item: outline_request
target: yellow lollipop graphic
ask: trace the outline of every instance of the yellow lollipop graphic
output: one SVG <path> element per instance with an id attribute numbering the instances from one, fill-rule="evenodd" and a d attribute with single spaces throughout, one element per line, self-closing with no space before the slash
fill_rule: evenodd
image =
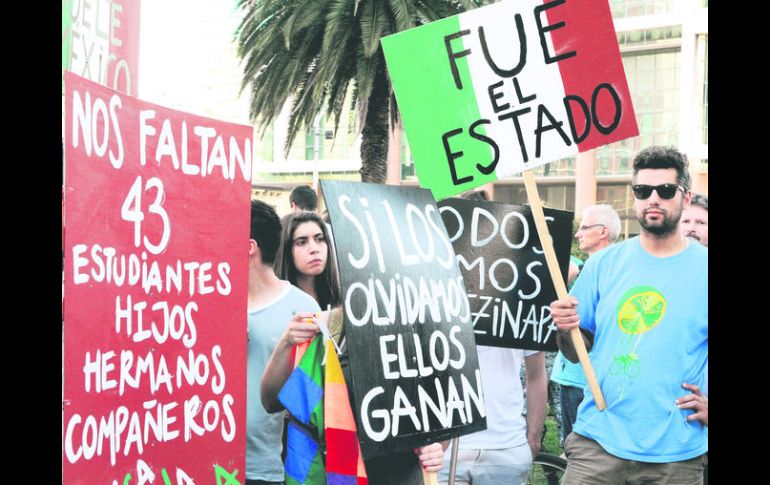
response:
<path id="1" fill-rule="evenodd" d="M 666 308 L 666 301 L 662 294 L 656 289 L 648 286 L 637 286 L 627 291 L 620 300 L 617 307 L 618 325 L 621 331 L 627 335 L 621 341 L 610 367 L 611 374 L 621 374 L 633 378 L 639 376 L 639 359 L 635 352 L 643 334 L 658 325 L 664 316 Z M 634 345 L 634 336 L 638 336 Z"/>

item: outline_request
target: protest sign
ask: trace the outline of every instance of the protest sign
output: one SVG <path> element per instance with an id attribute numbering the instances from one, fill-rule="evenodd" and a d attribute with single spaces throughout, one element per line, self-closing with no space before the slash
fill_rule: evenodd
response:
<path id="1" fill-rule="evenodd" d="M 485 429 L 486 424 L 481 383 L 468 300 L 452 247 L 430 192 L 419 188 L 348 182 L 320 181 L 330 217 L 339 266 L 343 299 L 344 323 L 353 387 L 353 410 L 364 457 L 368 459 Z"/>
<path id="2" fill-rule="evenodd" d="M 63 453 L 63 483 L 72 484 L 175 483 L 236 483 L 244 481 L 247 266 L 245 249 L 249 236 L 249 207 L 253 128 L 213 120 L 165 108 L 118 93 L 66 71 L 65 76 L 65 254 Z"/>
<path id="3" fill-rule="evenodd" d="M 469 298 L 473 326 L 477 345 L 556 351 L 556 327 L 550 315 L 550 303 L 558 298 L 547 268 L 545 257 L 529 205 L 511 205 L 495 202 L 448 198 L 438 203 L 439 210 L 452 243 Z M 569 261 L 573 212 L 545 209 L 545 217 L 553 238 L 562 276 L 566 279 Z"/>
<path id="4" fill-rule="evenodd" d="M 574 0 L 518 0 L 500 2 L 382 38 L 382 45 L 421 187 L 430 188 L 436 201 L 498 179 L 638 134 L 637 127 L 607 0 L 578 1 Z"/>

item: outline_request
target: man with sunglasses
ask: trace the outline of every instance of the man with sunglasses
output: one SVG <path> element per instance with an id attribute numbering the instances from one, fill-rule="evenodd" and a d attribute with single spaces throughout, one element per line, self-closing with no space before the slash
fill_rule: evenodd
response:
<path id="1" fill-rule="evenodd" d="M 586 483 L 618 484 L 669 483 L 701 485 L 708 446 L 708 402 L 701 394 L 708 362 L 708 249 L 683 236 L 679 227 L 682 213 L 691 203 L 690 180 L 685 156 L 672 147 L 645 148 L 634 158 L 633 173 L 634 210 L 641 227 L 641 235 L 602 250 L 589 258 L 571 290 L 570 300 L 551 303 L 552 317 L 559 331 L 557 339 L 560 349 L 571 362 L 579 361 L 569 334 L 574 327 L 580 329 L 607 406 L 599 412 L 592 394 L 587 392 L 580 406 L 573 432 L 565 439 L 565 453 L 569 462 L 563 483 L 567 485 Z M 682 398 L 683 388 L 692 392 Z"/>

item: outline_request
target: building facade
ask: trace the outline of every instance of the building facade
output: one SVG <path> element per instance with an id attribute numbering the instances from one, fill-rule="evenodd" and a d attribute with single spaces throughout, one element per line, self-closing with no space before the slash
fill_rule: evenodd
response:
<path id="1" fill-rule="evenodd" d="M 631 166 L 633 156 L 642 148 L 652 145 L 674 145 L 689 157 L 694 192 L 708 194 L 708 0 L 609 0 L 610 6 L 640 132 L 639 136 L 601 147 L 573 158 L 556 161 L 535 169 L 541 199 L 549 207 L 579 212 L 589 204 L 610 203 L 621 215 L 624 236 L 638 234 L 639 228 L 632 213 Z M 360 180 L 359 139 L 356 135 L 355 115 L 351 112 L 334 132 L 334 123 L 319 115 L 311 129 L 299 134 L 288 153 L 284 151 L 288 122 L 288 108 L 262 133 L 255 133 L 255 160 L 253 164 L 253 195 L 273 201 L 278 210 L 288 208 L 288 192 L 299 183 L 317 187 L 320 178 Z M 192 63 L 200 67 L 190 77 L 205 90 L 205 95 L 197 96 L 192 105 L 174 101 L 170 106 L 229 121 L 248 122 L 248 104 L 244 95 L 235 99 L 241 80 L 234 44 L 225 53 L 214 37 L 231 36 L 238 22 L 238 11 L 229 0 L 215 0 L 221 7 L 219 17 L 206 14 L 199 21 L 196 57 L 206 62 Z M 388 184 L 418 185 L 406 137 L 397 127 L 390 148 Z M 528 203 L 522 178 L 512 177 L 485 186 L 495 201 L 519 204 Z M 168 99 L 178 94 L 180 83 L 166 83 Z M 162 95 L 156 101 L 164 105 Z M 192 0 L 197 6 L 202 0 Z"/>

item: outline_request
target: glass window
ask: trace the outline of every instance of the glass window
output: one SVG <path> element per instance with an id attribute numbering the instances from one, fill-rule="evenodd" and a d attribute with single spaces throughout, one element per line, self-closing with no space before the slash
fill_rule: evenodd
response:
<path id="1" fill-rule="evenodd" d="M 632 70 L 636 69 L 636 63 L 637 57 L 631 56 L 625 56 L 627 57 L 622 57 L 622 61 L 625 70 Z"/>
<path id="2" fill-rule="evenodd" d="M 611 0 L 610 4 L 612 16 L 617 18 L 622 17 L 662 14 L 671 12 L 673 8 L 673 0 Z"/>
<path id="3" fill-rule="evenodd" d="M 538 185 L 538 191 L 539 195 L 545 207 L 574 212 L 575 196 L 575 188 L 573 183 L 569 185 Z M 529 204 L 525 187 L 522 185 L 500 184 L 496 184 L 494 188 L 494 200 L 500 202 L 517 205 Z"/>
<path id="4" fill-rule="evenodd" d="M 708 144 L 708 34 L 702 34 L 698 36 L 696 46 L 697 52 L 696 56 L 698 69 L 697 74 L 698 77 L 697 82 L 699 87 L 700 97 L 699 103 L 700 119 L 700 139 L 703 144 Z"/>
<path id="5" fill-rule="evenodd" d="M 654 86 L 655 80 L 655 76 L 653 71 L 649 70 L 639 70 L 636 72 L 635 79 L 636 89 L 640 91 L 652 91 Z M 641 100 L 644 104 L 650 101 L 650 97 L 645 97 Z"/>
<path id="6" fill-rule="evenodd" d="M 534 174 L 538 176 L 575 176 L 575 157 L 570 157 L 568 158 L 554 161 L 540 166 L 533 169 Z"/>
<path id="7" fill-rule="evenodd" d="M 287 162 L 288 161 L 306 160 L 308 145 L 308 132 L 303 129 L 298 131 L 290 150 L 286 157 Z M 312 143 L 310 147 L 312 154 Z"/>
<path id="8" fill-rule="evenodd" d="M 274 159 L 273 151 L 274 147 L 274 127 L 272 123 L 266 128 L 264 135 L 256 141 L 256 158 L 259 163 L 272 162 Z"/>
<path id="9" fill-rule="evenodd" d="M 323 143 L 323 160 L 348 160 L 355 159 L 360 155 L 356 150 L 356 133 L 353 127 L 356 113 L 351 111 L 347 113 L 343 112 L 340 119 L 339 124 L 336 129 L 333 116 L 324 118 L 321 136 Z M 346 98 L 345 104 L 349 105 L 349 98 Z"/>
<path id="10" fill-rule="evenodd" d="M 661 94 L 654 93 L 650 97 L 650 105 L 654 111 L 660 111 L 664 110 L 665 106 L 665 97 Z"/>
<path id="11" fill-rule="evenodd" d="M 335 137 L 333 117 L 322 116 L 317 126 L 312 126 L 307 129 L 299 131 L 286 160 L 314 160 L 317 152 L 318 160 L 345 160 L 354 159 L 358 156 L 355 151 L 356 139 L 355 133 L 349 129 L 350 123 L 349 119 L 343 114 Z"/>
<path id="12" fill-rule="evenodd" d="M 606 160 L 604 165 L 597 163 L 596 174 L 629 174 L 631 168 L 628 159 L 640 149 L 655 144 L 676 144 L 678 133 L 679 92 L 678 77 L 678 68 L 680 52 L 676 50 L 654 51 L 624 53 L 624 64 L 640 133 L 638 137 L 597 148 L 595 152 L 597 161 Z"/>
<path id="13" fill-rule="evenodd" d="M 617 34 L 618 43 L 621 47 L 628 46 L 640 46 L 670 45 L 672 41 L 681 38 L 681 26 L 662 28 L 646 30 L 621 32 Z"/>
<path id="14" fill-rule="evenodd" d="M 619 240 L 639 234 L 640 228 L 633 211 L 633 196 L 631 195 L 630 184 L 597 184 L 596 204 L 609 204 L 615 209 L 619 216 L 621 221 L 621 228 Z"/>
<path id="15" fill-rule="evenodd" d="M 314 158 L 316 135 L 316 130 L 314 126 L 313 128 L 305 132 L 305 139 L 304 137 L 305 145 L 305 160 L 313 160 Z M 322 149 L 322 144 L 319 148 L 319 156 Z M 321 138 L 318 142 L 323 143 Z"/>
<path id="16" fill-rule="evenodd" d="M 678 58 L 674 56 L 665 56 L 657 59 L 657 68 L 662 69 L 671 70 L 676 69 L 676 65 Z"/>
<path id="17" fill-rule="evenodd" d="M 637 71 L 652 71 L 655 66 L 655 59 L 650 56 L 637 56 L 636 67 Z"/>
<path id="18" fill-rule="evenodd" d="M 525 187 L 521 185 L 510 185 L 496 184 L 494 187 L 494 195 L 493 199 L 496 201 L 514 205 L 527 204 L 527 196 Z"/>

